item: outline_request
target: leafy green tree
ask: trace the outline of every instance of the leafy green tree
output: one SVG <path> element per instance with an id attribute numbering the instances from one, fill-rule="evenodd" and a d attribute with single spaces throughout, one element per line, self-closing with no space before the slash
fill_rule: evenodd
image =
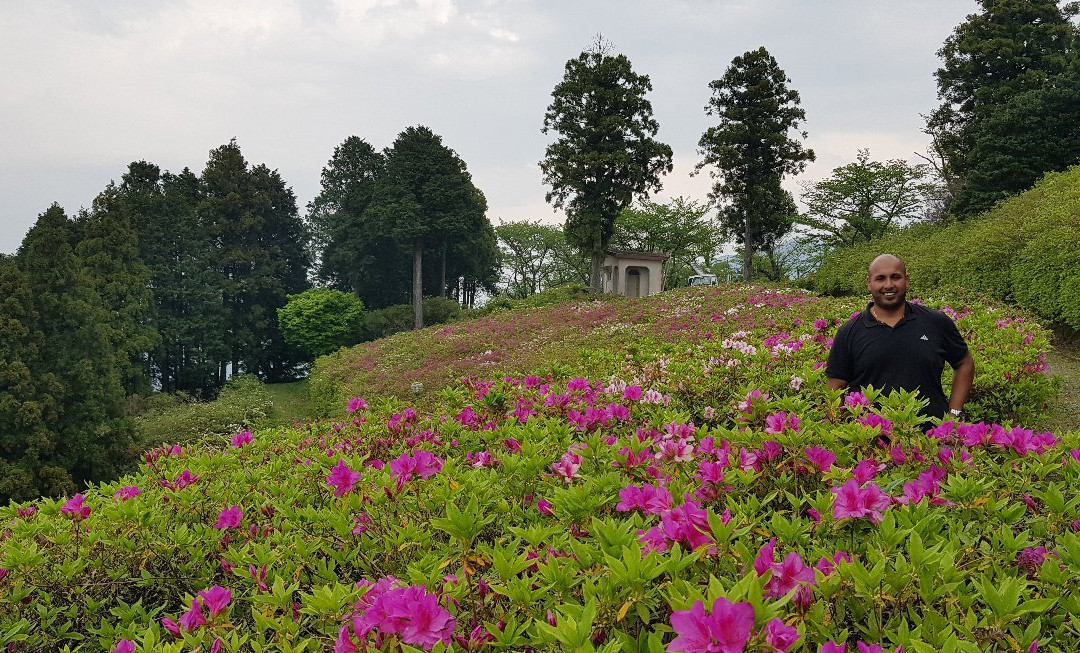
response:
<path id="1" fill-rule="evenodd" d="M 409 263 L 407 253 L 396 238 L 378 234 L 370 223 L 371 215 L 366 212 L 374 194 L 376 179 L 385 165 L 385 156 L 359 137 L 350 136 L 336 147 L 331 158 L 322 171 L 320 193 L 307 207 L 307 219 L 311 227 L 318 260 L 317 277 L 332 288 L 354 291 L 367 307 L 378 308 L 406 302 L 408 298 L 408 279 Z"/>
<path id="2" fill-rule="evenodd" d="M 290 295 L 285 306 L 277 309 L 278 319 L 285 341 L 300 348 L 313 357 L 324 355 L 357 341 L 363 318 L 363 304 L 354 294 L 327 288 L 312 288 L 298 294 Z"/>
<path id="3" fill-rule="evenodd" d="M 221 301 L 225 317 L 225 344 L 229 353 L 218 364 L 219 388 L 229 373 L 251 372 L 272 381 L 292 378 L 301 359 L 300 353 L 284 343 L 277 325 L 277 308 L 285 305 L 287 295 L 307 289 L 308 233 L 298 214 L 295 197 L 277 172 L 261 165 L 250 168 L 234 140 L 213 150 L 200 179 L 199 203 L 196 209 L 200 225 L 210 235 L 220 282 Z"/>
<path id="4" fill-rule="evenodd" d="M 1070 19 L 1080 11 L 1076 3 L 1061 4 L 1056 0 L 979 0 L 981 9 L 955 28 L 938 53 L 944 64 L 935 74 L 941 105 L 928 116 L 926 130 L 932 137 L 938 168 L 953 197 L 948 210 L 962 217 L 983 211 L 1003 197 L 1027 188 L 1047 171 L 1064 169 L 1080 160 L 1080 109 L 1077 68 L 1080 31 Z"/>
<path id="5" fill-rule="evenodd" d="M 635 73 L 628 58 L 622 54 L 611 54 L 608 44 L 599 39 L 592 47 L 566 63 L 564 77 L 555 87 L 544 118 L 542 133 L 555 132 L 559 137 L 547 147 L 540 165 L 544 181 L 551 189 L 545 197 L 554 207 L 564 209 L 567 216 L 565 231 L 568 241 L 591 259 L 590 287 L 593 292 L 602 291 L 602 263 L 618 214 L 636 199 L 644 199 L 649 191 L 659 191 L 661 176 L 672 170 L 672 149 L 654 138 L 659 127 L 646 94 L 653 89 L 649 77 Z"/>
<path id="6" fill-rule="evenodd" d="M 538 220 L 530 221 L 529 220 L 503 222 L 495 228 L 502 256 L 502 262 L 507 274 L 503 281 L 503 287 L 506 294 L 515 298 L 523 298 L 539 292 L 548 286 L 548 280 L 554 265 L 555 254 L 560 242 L 565 240 L 562 229 L 556 226 L 542 223 Z"/>
<path id="7" fill-rule="evenodd" d="M 896 158 L 885 162 L 871 161 L 869 149 L 860 149 L 855 162 L 835 168 L 828 177 L 812 184 L 804 184 L 802 198 L 807 208 L 807 215 L 798 217 L 797 222 L 811 228 L 826 248 L 844 247 L 871 240 L 891 232 L 900 226 L 924 215 L 927 203 L 935 194 L 936 186 L 928 181 L 929 165 L 912 165 Z"/>
<path id="8" fill-rule="evenodd" d="M 671 258 L 665 263 L 664 287 L 669 288 L 685 285 L 688 277 L 695 273 L 694 268 L 700 260 L 707 267 L 723 244 L 721 230 L 708 216 L 709 208 L 703 204 L 679 196 L 665 205 L 646 200 L 641 202 L 638 206 L 625 209 L 619 215 L 610 244 L 613 249 L 628 251 L 663 252 L 671 254 Z"/>
<path id="9" fill-rule="evenodd" d="M 695 169 L 713 166 L 709 174 L 715 179 L 709 198 L 725 207 L 720 211 L 721 222 L 726 233 L 743 244 L 744 256 L 743 264 L 744 280 L 750 281 L 753 268 L 753 253 L 760 249 L 769 249 L 792 228 L 795 213 L 793 201 L 780 185 L 784 175 L 801 173 L 807 162 L 815 159 L 813 151 L 791 136 L 791 131 L 804 140 L 807 133 L 797 131 L 805 117 L 798 92 L 788 87 L 790 80 L 766 48 L 762 47 L 734 58 L 722 77 L 709 83 L 713 93 L 705 113 L 719 117 L 718 125 L 708 128 L 699 141 L 699 153 L 704 157 Z"/>
<path id="10" fill-rule="evenodd" d="M 0 505 L 5 505 L 11 500 L 27 500 L 43 494 L 58 495 L 74 491 L 74 485 L 69 472 L 55 463 L 54 456 L 60 434 L 55 431 L 62 399 L 63 390 L 54 374 L 42 372 L 41 358 L 44 335 L 38 327 L 40 318 L 35 309 L 29 280 L 16 264 L 15 258 L 0 258 L 0 346 Z"/>
<path id="11" fill-rule="evenodd" d="M 103 303 L 110 327 L 109 339 L 112 347 L 117 353 L 122 372 L 122 382 L 127 394 L 148 393 L 151 388 L 151 354 L 161 340 L 152 316 L 153 302 L 150 271 L 140 256 L 137 234 L 123 206 L 119 189 L 112 183 L 95 199 L 91 211 L 82 213 L 76 221 L 79 237 L 76 251 L 89 275 L 90 282 Z"/>
<path id="12" fill-rule="evenodd" d="M 47 467 L 65 469 L 76 484 L 116 478 L 134 456 L 134 427 L 124 410 L 125 395 L 121 382 L 121 366 L 109 338 L 110 326 L 109 317 L 89 273 L 75 252 L 76 227 L 60 207 L 55 204 L 41 215 L 20 246 L 17 263 L 25 276 L 37 315 L 36 329 L 41 332 L 40 361 L 35 372 L 45 377 L 52 374 L 62 391 L 57 394 L 56 420 L 49 425 L 54 444 Z M 51 482 L 63 484 L 63 479 L 57 478 Z"/>
<path id="13" fill-rule="evenodd" d="M 365 222 L 371 226 L 372 233 L 410 243 L 412 256 L 412 298 L 415 328 L 423 327 L 423 255 L 427 246 L 438 247 L 441 255 L 445 257 L 445 247 L 471 230 L 479 229 L 486 220 L 486 201 L 483 195 L 473 184 L 465 164 L 455 152 L 443 144 L 441 138 L 425 126 L 408 127 L 399 134 L 392 146 L 385 152 L 386 164 L 377 177 L 372 199 L 365 212 Z"/>

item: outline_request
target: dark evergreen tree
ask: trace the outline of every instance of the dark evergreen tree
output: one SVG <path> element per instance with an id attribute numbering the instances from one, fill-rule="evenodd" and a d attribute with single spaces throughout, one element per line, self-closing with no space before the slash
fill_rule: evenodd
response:
<path id="1" fill-rule="evenodd" d="M 42 333 L 39 372 L 43 377 L 51 374 L 63 389 L 58 397 L 57 418 L 50 428 L 55 437 L 49 466 L 66 469 L 76 484 L 114 478 L 127 466 L 134 455 L 134 427 L 124 410 L 125 396 L 121 382 L 121 365 L 110 341 L 110 319 L 90 275 L 74 251 L 75 226 L 58 205 L 52 205 L 38 220 L 28 233 L 17 254 L 19 267 L 25 275 L 38 317 L 36 328 Z"/>
<path id="2" fill-rule="evenodd" d="M 455 152 L 443 144 L 441 138 L 425 126 L 409 127 L 399 134 L 393 145 L 386 152 L 386 164 L 376 183 L 372 200 L 365 213 L 365 223 L 371 226 L 373 234 L 391 237 L 410 244 L 412 253 L 414 326 L 420 329 L 423 325 L 422 299 L 423 293 L 423 257 L 426 247 L 436 247 L 443 253 L 445 247 L 486 222 L 486 201 L 473 184 L 465 164 Z"/>
<path id="3" fill-rule="evenodd" d="M 636 199 L 645 199 L 650 190 L 659 190 L 661 176 L 672 170 L 672 149 L 654 138 L 658 130 L 650 101 L 645 97 L 653 88 L 648 76 L 635 73 L 628 58 L 621 54 L 611 54 L 607 44 L 599 39 L 592 47 L 566 63 L 564 77 L 552 91 L 552 101 L 545 114 L 542 132 L 559 134 L 557 140 L 548 146 L 540 166 L 546 183 L 551 188 L 546 197 L 555 207 L 565 209 L 567 216 L 565 229 L 569 242 L 591 258 L 590 286 L 595 293 L 602 290 L 602 263 L 618 214 Z"/>
<path id="4" fill-rule="evenodd" d="M 793 202 L 780 185 L 784 175 L 800 173 L 815 157 L 812 150 L 803 148 L 801 141 L 791 137 L 791 132 L 805 140 L 806 134 L 797 130 L 805 118 L 798 92 L 787 87 L 790 80 L 765 48 L 761 47 L 735 58 L 722 77 L 710 83 L 713 94 L 705 109 L 707 114 L 718 116 L 719 124 L 706 130 L 699 142 L 699 152 L 704 158 L 696 167 L 715 166 L 709 171 L 715 181 L 709 198 L 718 204 L 727 204 L 720 211 L 721 222 L 726 232 L 744 246 L 743 269 L 745 281 L 751 281 L 754 251 L 768 248 L 791 229 L 795 212 L 787 213 Z"/>
<path id="5" fill-rule="evenodd" d="M 18 267 L 14 258 L 0 258 L 0 343 L 0 505 L 5 505 L 11 500 L 23 501 L 42 495 L 59 495 L 72 492 L 75 488 L 69 471 L 56 464 L 55 457 L 59 433 L 55 430 L 61 405 L 63 389 L 54 375 L 42 371 L 42 349 L 44 337 L 39 328 L 40 318 L 34 308 L 30 284 L 26 276 Z"/>
<path id="6" fill-rule="evenodd" d="M 141 259 L 136 232 L 131 225 L 118 188 L 111 183 L 95 200 L 91 211 L 82 213 L 77 220 L 79 239 L 76 252 L 85 268 L 91 285 L 103 302 L 110 328 L 109 337 L 110 345 L 117 354 L 126 394 L 147 393 L 151 390 L 151 354 L 161 341 L 152 317 L 153 296 L 150 285 L 150 271 Z"/>
<path id="7" fill-rule="evenodd" d="M 276 327 L 276 309 L 285 305 L 287 294 L 301 292 L 306 288 L 308 234 L 298 215 L 294 196 L 277 173 L 262 166 L 250 169 L 235 140 L 212 151 L 200 179 L 200 197 L 197 211 L 200 227 L 210 236 L 214 262 L 220 275 L 221 304 L 225 320 L 224 343 L 228 354 L 218 362 L 218 384 L 223 384 L 228 375 L 246 371 L 274 380 L 290 378 L 302 357 L 296 350 L 285 345 Z"/>
<path id="8" fill-rule="evenodd" d="M 1063 169 L 1080 161 L 1080 96 L 1078 68 L 1080 31 L 1070 19 L 1079 12 L 1076 3 L 1061 4 L 1055 0 L 980 0 L 981 12 L 969 15 L 950 35 L 938 53 L 944 64 L 935 74 L 941 105 L 928 117 L 926 130 L 932 137 L 937 166 L 952 196 L 948 210 L 961 217 L 984 211 L 999 199 L 1030 187 L 1044 172 Z"/>

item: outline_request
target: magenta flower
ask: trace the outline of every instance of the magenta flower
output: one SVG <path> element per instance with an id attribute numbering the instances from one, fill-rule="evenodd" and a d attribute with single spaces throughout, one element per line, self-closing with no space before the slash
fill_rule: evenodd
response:
<path id="1" fill-rule="evenodd" d="M 822 644 L 819 648 L 818 653 L 847 653 L 847 649 L 846 644 L 838 644 L 830 640 Z"/>
<path id="2" fill-rule="evenodd" d="M 758 576 L 762 576 L 768 570 L 770 570 L 775 563 L 775 549 L 776 539 L 774 536 L 764 545 L 760 548 L 754 562 L 754 567 Z"/>
<path id="3" fill-rule="evenodd" d="M 228 606 L 231 600 L 231 591 L 218 585 L 214 585 L 208 589 L 199 592 L 198 596 L 202 598 L 204 606 L 209 610 L 211 617 L 216 616 Z"/>
<path id="4" fill-rule="evenodd" d="M 570 484 L 574 478 L 578 477 L 578 473 L 583 460 L 581 456 L 573 451 L 568 451 L 563 454 L 559 460 L 551 465 L 551 468 L 556 475 L 562 478 L 563 481 Z"/>
<path id="5" fill-rule="evenodd" d="M 779 618 L 774 618 L 767 623 L 765 629 L 765 638 L 766 644 L 772 647 L 773 651 L 781 653 L 785 653 L 798 641 L 799 636 L 796 628 L 787 625 Z"/>
<path id="6" fill-rule="evenodd" d="M 444 460 L 423 449 L 415 452 L 413 457 L 415 462 L 415 471 L 421 478 L 425 480 L 442 470 Z"/>
<path id="7" fill-rule="evenodd" d="M 200 475 L 196 474 L 192 474 L 189 469 L 184 469 L 173 481 L 172 485 L 175 490 L 181 490 L 191 485 L 197 481 Z"/>
<path id="8" fill-rule="evenodd" d="M 873 480 L 879 472 L 885 469 L 885 465 L 871 458 L 867 458 L 859 462 L 852 470 L 855 480 L 861 485 Z"/>
<path id="9" fill-rule="evenodd" d="M 125 638 L 120 640 L 112 650 L 111 653 L 133 653 L 135 646 L 133 642 Z"/>
<path id="10" fill-rule="evenodd" d="M 836 459 L 836 455 L 827 449 L 815 446 L 811 446 L 804 449 L 804 452 L 808 460 L 822 472 L 828 472 L 832 467 Z"/>
<path id="11" fill-rule="evenodd" d="M 548 500 L 541 498 L 537 503 L 537 509 L 542 515 L 550 516 L 554 514 L 552 510 L 552 504 Z"/>
<path id="12" fill-rule="evenodd" d="M 656 486 L 648 484 L 644 484 L 640 486 L 630 485 L 620 490 L 620 500 L 615 509 L 619 511 L 629 511 L 640 509 L 649 514 L 659 514 L 670 508 L 672 498 L 669 491 L 662 486 Z"/>
<path id="13" fill-rule="evenodd" d="M 847 394 L 844 400 L 845 407 L 850 411 L 854 412 L 858 411 L 863 407 L 869 406 L 869 399 L 861 392 L 855 391 Z"/>
<path id="14" fill-rule="evenodd" d="M 30 506 L 17 508 L 17 516 L 20 518 L 26 519 L 33 516 L 36 512 L 36 507 L 32 505 Z"/>
<path id="15" fill-rule="evenodd" d="M 886 494 L 874 483 L 869 483 L 866 488 L 860 488 L 857 479 L 849 479 L 842 487 L 834 487 L 830 490 L 835 496 L 833 507 L 833 519 L 857 518 L 866 517 L 873 523 L 878 524 L 883 518 L 883 512 L 891 503 L 891 498 Z"/>
<path id="16" fill-rule="evenodd" d="M 349 633 L 349 626 L 343 626 L 340 630 L 333 651 L 336 653 L 353 653 L 359 650 L 358 645 L 353 642 Z"/>
<path id="17" fill-rule="evenodd" d="M 438 641 L 449 645 L 455 624 L 455 620 L 449 612 L 438 604 L 438 598 L 434 595 L 425 593 L 419 588 L 406 588 L 415 590 L 413 596 L 400 602 L 390 610 L 393 615 L 403 619 L 405 623 L 401 630 L 403 642 L 430 650 Z M 419 598 L 415 594 L 422 594 Z"/>
<path id="18" fill-rule="evenodd" d="M 240 448 L 247 444 L 253 443 L 253 437 L 251 431 L 245 430 L 233 435 L 231 439 L 231 444 L 233 448 Z"/>
<path id="19" fill-rule="evenodd" d="M 327 478 L 326 483 L 327 487 L 333 487 L 335 496 L 340 497 L 352 490 L 361 477 L 360 472 L 353 471 L 345 462 L 343 459 L 339 458 L 337 465 L 332 468 Z"/>
<path id="20" fill-rule="evenodd" d="M 114 492 L 114 498 L 123 501 L 127 501 L 137 496 L 141 493 L 140 489 L 136 486 L 124 486 Z"/>
<path id="21" fill-rule="evenodd" d="M 353 397 L 348 403 L 346 409 L 347 412 L 354 413 L 362 409 L 368 409 L 368 404 L 362 397 Z"/>
<path id="22" fill-rule="evenodd" d="M 239 527 L 243 516 L 243 510 L 238 506 L 234 505 L 224 509 L 219 514 L 218 520 L 214 527 L 215 529 L 224 530 Z"/>
<path id="23" fill-rule="evenodd" d="M 91 508 L 84 504 L 84 497 L 80 492 L 67 501 L 61 509 L 60 513 L 70 517 L 75 521 L 79 521 L 89 516 L 91 512 Z"/>
<path id="24" fill-rule="evenodd" d="M 642 387 L 638 385 L 629 385 L 624 389 L 622 397 L 624 400 L 631 401 L 636 401 L 642 399 Z"/>
<path id="25" fill-rule="evenodd" d="M 702 601 L 695 602 L 689 610 L 672 612 L 671 625 L 677 636 L 668 646 L 668 651 L 682 651 L 686 653 L 742 653 L 750 637 L 754 621 L 754 610 L 750 603 L 744 602 L 734 604 L 724 597 L 720 597 L 715 600 L 710 614 L 706 614 Z"/>
<path id="26" fill-rule="evenodd" d="M 190 609 L 180 617 L 179 624 L 184 630 L 193 631 L 206 624 L 208 622 L 203 615 L 201 606 L 198 599 L 193 597 Z"/>
<path id="27" fill-rule="evenodd" d="M 181 631 L 179 626 L 176 622 L 169 618 L 165 617 L 161 619 L 162 626 L 171 634 L 176 637 L 181 637 Z"/>
<path id="28" fill-rule="evenodd" d="M 773 573 L 766 587 L 768 598 L 778 598 L 797 588 L 801 584 L 810 584 L 814 582 L 814 570 L 804 564 L 798 553 L 790 551 L 782 563 L 772 563 L 771 568 Z"/>

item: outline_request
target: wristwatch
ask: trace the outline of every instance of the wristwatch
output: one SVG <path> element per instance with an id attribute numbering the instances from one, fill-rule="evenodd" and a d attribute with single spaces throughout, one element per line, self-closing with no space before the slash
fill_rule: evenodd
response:
<path id="1" fill-rule="evenodd" d="M 956 420 L 961 420 L 963 416 L 963 412 L 961 409 L 951 408 L 947 411 L 951 417 Z"/>

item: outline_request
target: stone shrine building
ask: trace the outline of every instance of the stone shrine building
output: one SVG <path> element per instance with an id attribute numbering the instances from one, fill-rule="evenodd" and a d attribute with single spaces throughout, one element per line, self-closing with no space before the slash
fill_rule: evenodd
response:
<path id="1" fill-rule="evenodd" d="M 645 297 L 658 293 L 662 290 L 663 276 L 663 264 L 672 256 L 667 253 L 627 252 L 608 252 L 603 264 L 603 292 L 618 294 L 630 297 Z"/>

